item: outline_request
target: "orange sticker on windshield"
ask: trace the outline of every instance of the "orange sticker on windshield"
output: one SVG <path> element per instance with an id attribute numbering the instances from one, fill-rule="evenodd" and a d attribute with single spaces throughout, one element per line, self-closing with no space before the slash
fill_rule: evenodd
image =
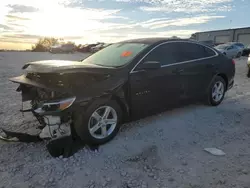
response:
<path id="1" fill-rule="evenodd" d="M 125 51 L 120 55 L 123 57 L 127 57 L 133 54 L 132 53 L 131 51 Z"/>

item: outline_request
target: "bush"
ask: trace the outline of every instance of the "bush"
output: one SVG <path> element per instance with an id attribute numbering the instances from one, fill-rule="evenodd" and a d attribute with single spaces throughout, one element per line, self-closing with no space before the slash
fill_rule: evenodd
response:
<path id="1" fill-rule="evenodd" d="M 52 48 L 50 47 L 59 43 L 59 39 L 55 38 L 50 38 L 47 37 L 39 39 L 37 43 L 33 46 L 32 47 L 32 51 L 37 52 L 45 52 L 50 50 L 48 49 Z"/>

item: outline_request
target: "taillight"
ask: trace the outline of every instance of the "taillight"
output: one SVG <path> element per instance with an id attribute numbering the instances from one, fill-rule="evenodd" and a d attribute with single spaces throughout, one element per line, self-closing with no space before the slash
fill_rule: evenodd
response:
<path id="1" fill-rule="evenodd" d="M 235 65 L 235 60 L 232 60 L 232 64 Z"/>

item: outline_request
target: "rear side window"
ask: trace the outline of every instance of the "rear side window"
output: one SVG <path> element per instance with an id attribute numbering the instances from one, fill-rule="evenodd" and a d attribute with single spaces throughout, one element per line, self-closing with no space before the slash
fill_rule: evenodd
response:
<path id="1" fill-rule="evenodd" d="M 212 50 L 202 45 L 201 45 L 194 43 L 183 42 L 182 44 L 181 42 L 182 59 L 182 61 L 187 61 L 199 59 L 209 57 L 215 55 L 215 52 Z"/>
<path id="2" fill-rule="evenodd" d="M 180 51 L 179 47 L 179 43 L 171 42 L 173 43 L 167 43 L 160 46 L 156 48 L 151 52 L 147 56 L 143 61 L 143 62 L 148 61 L 157 61 L 161 63 L 162 66 L 167 65 L 177 63 L 181 61 L 181 58 L 182 54 Z"/>

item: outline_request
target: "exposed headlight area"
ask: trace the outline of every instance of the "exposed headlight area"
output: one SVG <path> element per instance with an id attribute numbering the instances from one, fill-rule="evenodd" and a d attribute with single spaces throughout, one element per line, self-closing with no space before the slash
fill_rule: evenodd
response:
<path id="1" fill-rule="evenodd" d="M 38 108 L 34 110 L 35 112 L 35 113 L 39 114 L 43 114 L 47 112 L 58 112 L 63 111 L 69 108 L 74 102 L 76 98 L 77 97 L 72 97 L 70 98 L 64 99 L 57 101 L 50 102 L 46 102 L 42 104 Z"/>

